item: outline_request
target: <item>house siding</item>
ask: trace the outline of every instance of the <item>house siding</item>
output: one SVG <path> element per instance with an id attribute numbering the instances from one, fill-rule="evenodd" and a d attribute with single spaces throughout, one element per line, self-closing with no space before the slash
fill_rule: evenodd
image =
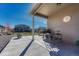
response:
<path id="1" fill-rule="evenodd" d="M 71 43 L 75 43 L 76 40 L 79 40 L 79 4 L 75 5 L 69 6 L 59 11 L 53 15 L 50 16 L 47 21 L 47 27 L 52 30 L 56 30 L 54 31 L 59 30 L 62 32 L 64 38 L 62 39 L 65 41 Z M 66 16 L 71 16 L 71 20 L 68 22 L 67 23 L 63 22 L 63 18 Z"/>

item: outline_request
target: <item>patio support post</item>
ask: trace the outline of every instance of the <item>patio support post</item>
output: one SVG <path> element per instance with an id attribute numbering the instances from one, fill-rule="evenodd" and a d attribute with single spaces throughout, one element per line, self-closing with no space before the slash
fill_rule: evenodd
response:
<path id="1" fill-rule="evenodd" d="M 32 38 L 34 41 L 34 16 L 33 14 L 32 21 Z"/>
<path id="2" fill-rule="evenodd" d="M 46 24 L 46 29 L 48 29 L 48 25 Z M 46 18 L 46 23 L 48 21 L 48 18 Z"/>

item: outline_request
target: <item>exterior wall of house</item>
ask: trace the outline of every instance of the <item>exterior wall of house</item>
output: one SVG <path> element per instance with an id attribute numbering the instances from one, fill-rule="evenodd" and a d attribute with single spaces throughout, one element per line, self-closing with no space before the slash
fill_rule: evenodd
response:
<path id="1" fill-rule="evenodd" d="M 69 43 L 73 43 L 77 40 L 79 40 L 79 4 L 75 4 L 74 6 L 74 4 L 71 6 L 69 6 L 65 8 L 50 16 L 47 21 L 48 27 L 49 29 L 53 30 L 57 31 L 55 30 L 60 30 L 62 32 L 64 39 L 62 40 L 69 42 Z M 63 18 L 66 16 L 70 16 L 71 18 L 72 19 L 68 22 L 67 23 L 63 22 Z"/>

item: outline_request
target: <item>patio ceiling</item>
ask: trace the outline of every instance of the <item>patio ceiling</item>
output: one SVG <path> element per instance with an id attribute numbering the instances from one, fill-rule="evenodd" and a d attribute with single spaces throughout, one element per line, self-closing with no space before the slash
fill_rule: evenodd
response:
<path id="1" fill-rule="evenodd" d="M 31 11 L 32 16 L 34 13 L 34 15 L 47 18 L 51 15 L 55 13 L 63 8 L 64 8 L 69 5 L 71 4 L 65 3 L 45 3 L 41 4 L 43 3 L 40 4 L 36 3 L 38 4 L 33 4 L 33 7 Z"/>

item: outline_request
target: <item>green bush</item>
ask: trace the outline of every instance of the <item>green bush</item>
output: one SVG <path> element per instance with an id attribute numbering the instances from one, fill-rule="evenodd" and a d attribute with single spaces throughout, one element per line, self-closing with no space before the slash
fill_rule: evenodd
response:
<path id="1" fill-rule="evenodd" d="M 77 46 L 79 46 L 79 40 L 77 40 L 76 43 Z"/>

